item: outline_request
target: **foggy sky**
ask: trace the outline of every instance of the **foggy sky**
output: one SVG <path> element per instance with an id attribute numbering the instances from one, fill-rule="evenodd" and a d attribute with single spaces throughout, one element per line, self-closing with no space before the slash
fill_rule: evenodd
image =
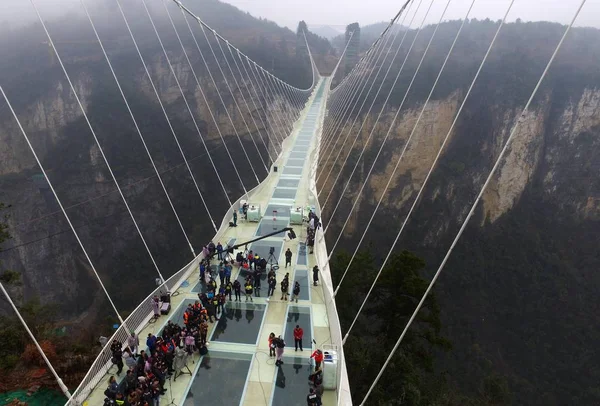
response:
<path id="1" fill-rule="evenodd" d="M 264 17 L 295 30 L 299 20 L 305 20 L 310 25 L 327 25 L 338 26 L 342 29 L 348 24 L 356 21 L 363 25 L 383 21 L 389 21 L 397 12 L 404 1 L 400 0 L 265 0 L 224 0 L 227 2 L 258 17 Z M 554 21 L 568 24 L 582 0 L 516 0 L 509 16 L 510 21 L 520 18 L 524 21 Z M 510 0 L 476 0 L 471 17 L 481 19 L 488 17 L 495 20 L 503 17 Z M 600 1 L 588 0 L 577 20 L 575 26 L 592 26 L 600 28 Z M 471 0 L 451 0 L 446 19 L 460 19 L 465 15 Z M 426 20 L 430 23 L 436 22 L 448 0 L 435 0 L 430 17 Z M 429 0 L 424 0 L 422 8 L 429 4 Z"/>
<path id="2" fill-rule="evenodd" d="M 224 0 L 227 2 L 257 17 L 263 17 L 295 30 L 299 21 L 304 20 L 310 25 L 331 25 L 342 31 L 347 24 L 358 21 L 362 25 L 383 21 L 389 21 L 397 12 L 404 0 Z M 509 16 L 509 22 L 519 18 L 525 21 L 554 21 L 567 24 L 582 0 L 516 0 Z M 14 1 L 0 0 L 0 25 L 14 27 L 37 19 L 29 0 Z M 45 19 L 72 12 L 78 13 L 82 10 L 80 0 L 35 0 Z M 502 18 L 510 0 L 477 0 L 470 17 L 479 19 L 488 18 L 495 20 Z M 600 0 L 588 0 L 577 20 L 575 26 L 591 26 L 600 28 Z M 445 19 L 456 19 L 463 18 L 472 0 L 452 0 Z M 434 5 L 426 23 L 436 23 L 448 0 L 434 0 Z M 116 0 L 85 0 L 89 8 L 113 8 Z M 182 4 L 201 4 L 203 0 L 182 0 Z M 422 10 L 426 9 L 430 0 L 423 0 Z M 147 0 L 147 4 L 158 3 L 164 0 Z M 202 9 L 195 5 L 194 9 Z"/>

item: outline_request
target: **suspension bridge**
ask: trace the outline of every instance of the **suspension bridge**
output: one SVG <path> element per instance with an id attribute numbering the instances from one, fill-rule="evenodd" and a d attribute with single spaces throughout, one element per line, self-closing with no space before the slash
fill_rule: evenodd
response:
<path id="1" fill-rule="evenodd" d="M 398 153 L 393 169 L 369 219 L 361 225 L 362 235 L 337 285 L 333 284 L 329 265 L 360 199 L 355 199 L 339 233 L 327 239 L 335 242 L 328 248 L 325 241 L 360 162 L 369 147 L 377 152 L 356 195 L 361 197 L 388 142 L 408 96 L 453 0 L 443 1 L 443 9 L 430 33 L 423 30 L 435 0 L 407 0 L 352 70 L 341 77 L 342 55 L 331 77 L 321 77 L 307 47 L 313 82 L 306 90 L 294 87 L 266 70 L 203 21 L 202 17 L 179 0 L 141 0 L 142 10 L 150 24 L 193 129 L 204 148 L 211 165 L 216 186 L 210 192 L 203 189 L 189 163 L 189 157 L 172 122 L 158 84 L 154 82 L 148 65 L 120 0 L 114 0 L 133 46 L 132 53 L 141 63 L 150 86 L 150 96 L 158 104 L 174 141 L 214 231 L 213 242 L 223 242 L 225 259 L 235 264 L 229 277 L 244 288 L 249 277 L 254 290 L 249 299 L 227 300 L 219 320 L 209 325 L 207 352 L 192 351 L 174 377 L 162 382 L 161 404 L 200 404 L 210 398 L 218 404 L 263 405 L 304 405 L 309 388 L 307 381 L 313 370 L 308 357 L 315 349 L 323 349 L 322 382 L 317 388 L 324 405 L 349 405 L 353 404 L 344 355 L 344 343 L 352 331 L 420 198 L 505 23 L 515 0 L 508 1 L 506 11 L 496 30 L 430 166 L 406 215 L 390 224 L 392 240 L 388 253 L 347 331 L 341 329 L 335 299 L 402 162 L 472 10 L 476 0 L 471 1 L 411 131 Z M 166 279 L 163 272 L 114 171 L 70 72 L 34 0 L 30 0 L 51 48 L 141 242 L 153 266 L 143 272 L 157 279 L 157 287 L 128 315 L 118 308 L 59 195 L 13 105 L 9 94 L 0 82 L 0 93 L 38 165 L 89 266 L 119 323 L 78 387 L 71 391 L 50 363 L 4 286 L 0 285 L 71 405 L 104 405 L 109 375 L 116 375 L 113 344 L 115 339 L 124 349 L 132 332 L 140 338 L 140 349 L 144 349 L 147 335 L 161 336 L 171 323 L 182 324 L 185 312 L 210 290 L 210 279 L 203 280 L 198 269 L 211 257 L 205 272 L 219 280 L 219 262 L 207 246 L 199 251 L 171 196 L 147 143 L 140 119 L 132 109 L 120 78 L 85 0 L 80 1 L 110 74 L 143 147 L 141 153 L 148 158 L 175 219 L 174 228 L 179 229 L 190 249 L 189 263 Z M 353 402 L 365 405 L 446 264 L 521 124 L 518 119 L 432 280 L 367 393 Z M 208 106 L 206 120 L 211 122 L 231 164 L 225 177 L 212 158 L 198 117 L 171 58 L 174 53 L 181 54 L 199 97 Z M 381 142 L 375 146 L 379 124 L 410 56 L 420 60 Z M 580 2 L 521 113 L 525 115 L 586 0 Z M 173 50 L 163 40 L 148 3 L 156 3 L 177 38 Z M 206 193 L 222 193 L 229 206 L 224 219 L 214 218 L 214 210 L 205 200 Z M 280 366 L 270 354 L 269 335 L 273 332 L 288 343 Z M 290 283 L 291 303 L 278 288 L 273 296 L 267 293 L 269 282 L 267 271 L 271 271 L 278 284 L 288 276 Z M 265 259 L 264 273 L 257 273 L 236 258 L 238 251 Z M 230 128 L 228 135 L 208 100 L 207 87 L 215 88 L 219 106 Z M 302 351 L 291 350 L 297 324 L 304 330 Z M 233 137 L 243 154 L 235 160 L 226 137 Z M 119 392 L 127 391 L 127 378 L 122 373 L 115 381 Z M 240 183 L 242 196 L 231 196 L 227 182 Z M 414 46 L 420 35 L 430 35 L 423 50 L 416 50 Z M 200 76 L 193 62 L 197 57 L 208 76 Z M 194 47 L 184 46 L 183 33 L 191 35 Z M 155 310 L 166 302 L 170 310 L 159 316 Z M 244 180 L 249 172 L 258 185 L 251 187 Z M 348 180 L 341 182 L 342 170 L 351 169 Z M 143 377 L 153 370 L 142 363 Z M 358 159 L 349 159 L 354 150 L 360 151 Z M 293 255 L 290 266 L 286 263 L 288 250 Z M 332 89 L 332 81 L 339 74 L 339 84 Z M 336 201 L 334 188 L 342 189 Z M 375 124 L 366 120 L 375 115 Z M 393 29 L 398 25 L 411 30 Z M 295 282 L 300 290 L 294 294 Z"/>

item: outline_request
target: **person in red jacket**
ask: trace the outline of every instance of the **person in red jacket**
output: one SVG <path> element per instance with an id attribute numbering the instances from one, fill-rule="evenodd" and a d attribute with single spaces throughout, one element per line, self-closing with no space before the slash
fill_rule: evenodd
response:
<path id="1" fill-rule="evenodd" d="M 321 350 L 320 349 L 316 349 L 311 356 L 311 358 L 314 358 L 315 362 L 315 370 L 318 370 L 320 367 L 323 360 L 324 356 Z"/>
<path id="2" fill-rule="evenodd" d="M 298 351 L 298 348 L 300 348 L 300 351 L 303 351 L 302 338 L 303 340 L 303 329 L 298 325 L 297 324 L 293 332 L 295 343 L 295 351 Z"/>

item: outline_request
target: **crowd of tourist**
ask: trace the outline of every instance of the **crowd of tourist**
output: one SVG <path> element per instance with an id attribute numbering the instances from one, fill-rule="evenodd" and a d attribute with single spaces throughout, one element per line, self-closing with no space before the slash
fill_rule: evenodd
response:
<path id="1" fill-rule="evenodd" d="M 223 314 L 225 303 L 235 295 L 235 301 L 241 301 L 241 292 L 243 288 L 246 302 L 260 296 L 262 276 L 267 271 L 268 296 L 273 296 L 277 285 L 277 274 L 273 267 L 268 271 L 267 261 L 252 251 L 239 252 L 233 262 L 221 243 L 215 244 L 211 242 L 203 248 L 204 257 L 199 266 L 201 284 L 205 286 L 204 293 L 198 294 L 198 299 L 194 304 L 190 303 L 183 313 L 183 326 L 169 320 L 158 338 L 150 333 L 146 340 L 147 350 L 140 351 L 139 337 L 133 331 L 125 344 L 115 340 L 111 343 L 112 363 L 117 366 L 116 376 L 120 376 L 126 365 L 126 375 L 119 383 L 114 376 L 110 377 L 108 386 L 105 392 L 105 406 L 117 405 L 122 406 L 158 406 L 160 397 L 166 393 L 165 382 L 171 378 L 175 381 L 177 377 L 187 365 L 187 358 L 197 351 L 202 355 L 207 352 L 207 337 L 209 324 L 219 320 L 219 316 Z M 317 367 L 309 379 L 312 385 L 311 392 L 307 398 L 308 405 L 320 405 L 320 396 L 322 392 L 322 370 L 318 367 L 322 358 L 317 363 Z M 283 364 L 284 339 L 271 333 L 269 340 L 270 355 L 276 357 L 276 366 Z M 287 301 L 290 287 L 289 273 L 286 273 L 280 284 L 282 294 L 281 299 Z M 237 280 L 231 281 L 233 265 L 237 265 L 246 275 L 243 285 Z M 296 350 L 302 351 L 302 329 L 297 324 L 294 334 Z M 292 290 L 292 300 L 297 302 L 300 294 L 300 283 L 295 280 Z M 152 304 L 155 318 L 160 317 L 158 297 L 153 297 Z M 313 284 L 317 284 L 319 271 L 316 265 L 313 269 Z M 216 256 L 218 263 L 216 271 L 211 267 L 211 259 Z M 286 265 L 291 263 L 291 250 L 286 251 Z M 313 353 L 312 358 L 319 359 Z M 220 283 L 217 289 L 217 278 Z"/>

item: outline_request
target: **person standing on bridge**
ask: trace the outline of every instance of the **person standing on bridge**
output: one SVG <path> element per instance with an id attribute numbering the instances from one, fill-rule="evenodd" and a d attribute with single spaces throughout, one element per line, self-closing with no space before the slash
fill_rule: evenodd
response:
<path id="1" fill-rule="evenodd" d="M 283 362 L 283 357 L 285 345 L 285 342 L 281 336 L 279 336 L 273 340 L 275 344 L 276 348 L 275 347 L 276 353 L 276 357 L 277 359 L 275 365 L 279 366 L 284 363 Z"/>
<path id="2" fill-rule="evenodd" d="M 300 348 L 300 351 L 303 351 L 302 338 L 303 340 L 303 329 L 298 325 L 297 324 L 293 332 L 295 343 L 295 351 L 298 351 L 298 348 Z"/>
<path id="3" fill-rule="evenodd" d="M 314 358 L 315 364 L 315 371 L 319 369 L 320 369 L 321 364 L 323 361 L 324 357 L 323 353 L 320 349 L 316 349 L 313 353 L 310 358 Z"/>
<path id="4" fill-rule="evenodd" d="M 322 402 L 320 397 L 316 394 L 314 389 L 310 387 L 309 392 L 307 396 L 307 406 L 322 406 Z"/>
<path id="5" fill-rule="evenodd" d="M 292 253 L 290 249 L 291 248 L 288 248 L 285 253 L 285 258 L 286 260 L 285 265 L 286 269 L 289 264 L 291 266 L 292 257 Z"/>
<path id="6" fill-rule="evenodd" d="M 245 290 L 246 300 L 247 302 L 249 298 L 251 302 L 252 301 L 253 301 L 252 297 L 253 291 L 253 286 L 251 281 L 249 280 L 247 280 L 245 284 Z"/>
<path id="7" fill-rule="evenodd" d="M 218 260 L 221 261 L 223 260 L 223 247 L 221 243 L 222 242 L 218 242 L 217 246 L 216 247 L 218 256 Z"/>
<path id="8" fill-rule="evenodd" d="M 127 342 L 129 348 L 131 352 L 133 359 L 135 359 L 136 358 L 139 346 L 139 337 L 134 333 L 136 332 L 132 331 L 130 337 L 128 337 Z"/>
<path id="9" fill-rule="evenodd" d="M 295 281 L 292 294 L 293 293 L 291 301 L 293 302 L 295 300 L 297 304 L 300 292 L 300 285 L 298 281 Z"/>
<path id="10" fill-rule="evenodd" d="M 233 288 L 235 295 L 236 298 L 235 301 L 241 301 L 241 283 L 237 280 L 236 279 L 233 283 Z"/>
<path id="11" fill-rule="evenodd" d="M 237 212 L 235 209 L 233 212 L 233 227 L 237 227 L 237 219 L 238 217 Z"/>
<path id="12" fill-rule="evenodd" d="M 319 269 L 317 265 L 316 264 L 313 268 L 313 285 L 316 286 L 318 285 L 319 277 Z"/>
<path id="13" fill-rule="evenodd" d="M 289 274 L 286 274 L 285 278 L 282 281 L 280 285 L 281 290 L 282 294 L 281 300 L 285 300 L 286 302 L 288 299 L 289 279 Z"/>

